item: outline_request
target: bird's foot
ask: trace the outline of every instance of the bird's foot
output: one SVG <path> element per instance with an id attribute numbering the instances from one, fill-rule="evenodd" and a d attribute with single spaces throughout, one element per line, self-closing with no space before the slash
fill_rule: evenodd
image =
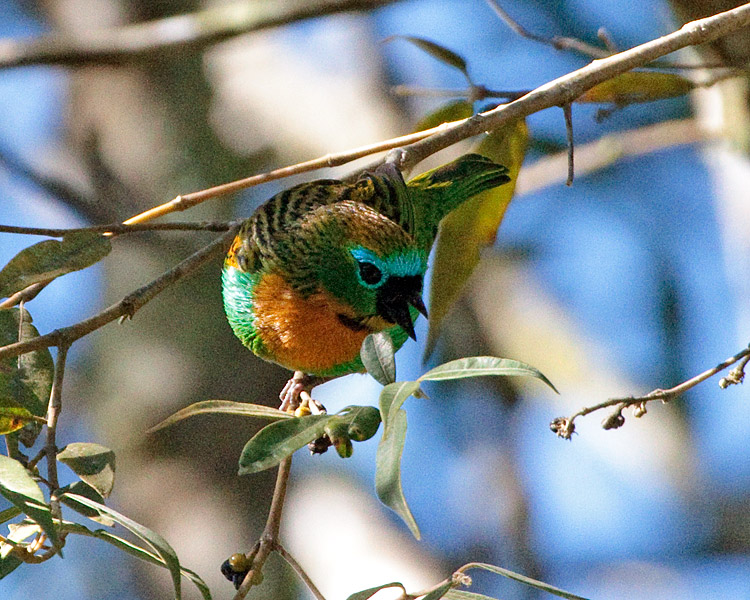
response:
<path id="1" fill-rule="evenodd" d="M 325 407 L 319 402 L 311 397 L 310 392 L 314 386 L 323 382 L 326 380 L 308 375 L 300 371 L 296 371 L 283 388 L 280 394 L 281 405 L 280 410 L 293 413 L 297 416 L 305 416 L 311 414 L 322 414 L 326 412 Z"/>

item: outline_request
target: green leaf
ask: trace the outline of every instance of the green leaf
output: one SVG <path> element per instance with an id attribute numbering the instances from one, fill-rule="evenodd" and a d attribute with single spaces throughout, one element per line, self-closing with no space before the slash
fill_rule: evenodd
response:
<path id="1" fill-rule="evenodd" d="M 0 542 L 0 579 L 5 577 L 24 562 L 12 554 L 13 549 L 13 545 Z M 36 535 L 41 531 L 39 526 L 35 523 L 23 522 L 18 524 L 10 524 L 9 529 L 10 533 L 7 535 L 7 539 L 13 542 L 20 543 L 31 537 Z"/>
<path id="2" fill-rule="evenodd" d="M 601 83 L 584 92 L 575 102 L 582 103 L 610 103 L 620 106 L 636 103 L 648 102 L 685 95 L 695 88 L 695 84 L 680 75 L 670 73 L 631 71 L 619 75 Z"/>
<path id="3" fill-rule="evenodd" d="M 0 512 L 0 524 L 4 523 L 22 514 L 22 512 L 18 507 L 13 506 L 1 511 Z"/>
<path id="4" fill-rule="evenodd" d="M 49 507 L 40 488 L 20 462 L 0 454 L 0 493 L 9 501 L 39 525 L 54 545 L 59 548 L 60 541 L 57 530 L 55 529 Z"/>
<path id="5" fill-rule="evenodd" d="M 387 431 L 393 416 L 401 407 L 405 401 L 419 389 L 419 381 L 406 381 L 404 382 L 397 382 L 390 384 L 383 389 L 379 398 L 379 404 L 381 417 L 384 427 L 384 436 L 387 435 Z"/>
<path id="6" fill-rule="evenodd" d="M 172 425 L 186 418 L 201 414 L 231 414 L 248 417 L 254 417 L 273 420 L 278 419 L 290 419 L 294 417 L 290 414 L 267 406 L 246 403 L 221 400 L 208 400 L 195 403 L 177 412 L 149 429 L 147 433 L 153 433 L 159 430 Z"/>
<path id="7" fill-rule="evenodd" d="M 65 521 L 64 528 L 67 532 L 94 538 L 104 541 L 129 554 L 146 562 L 160 566 L 166 567 L 165 561 L 159 556 L 131 542 L 102 529 L 92 531 L 82 525 Z M 182 575 L 194 583 L 205 600 L 211 600 L 210 590 L 203 580 L 194 571 L 181 567 L 180 571 Z"/>
<path id="8" fill-rule="evenodd" d="M 95 443 L 70 443 L 57 456 L 58 460 L 70 468 L 85 482 L 97 491 L 102 497 L 107 498 L 110 494 L 113 486 L 116 464 L 114 452 L 108 448 Z"/>
<path id="9" fill-rule="evenodd" d="M 0 297 L 7 297 L 36 283 L 46 283 L 64 274 L 85 268 L 104 258 L 112 248 L 108 238 L 99 233 L 85 232 L 75 232 L 64 236 L 62 241 L 46 240 L 33 245 L 21 251 L 0 272 Z"/>
<path id="10" fill-rule="evenodd" d="M 423 38 L 414 36 L 395 35 L 387 38 L 382 42 L 386 43 L 396 39 L 402 39 L 411 43 L 441 62 L 447 65 L 457 69 L 463 73 L 469 83 L 471 84 L 471 80 L 469 76 L 466 61 L 463 57 L 451 50 L 439 44 Z"/>
<path id="11" fill-rule="evenodd" d="M 528 130 L 523 119 L 492 131 L 475 148 L 476 152 L 508 168 L 511 181 L 477 195 L 465 202 L 446 216 L 441 223 L 435 247 L 430 288 L 430 310 L 429 327 L 425 351 L 425 359 L 433 353 L 444 319 L 463 291 L 466 282 L 479 262 L 481 251 L 495 242 L 496 236 L 507 208 L 514 194 L 516 181 L 528 147 Z"/>
<path id="12" fill-rule="evenodd" d="M 375 480 L 376 492 L 380 500 L 399 515 L 417 540 L 421 538 L 418 526 L 408 505 L 404 494 L 401 479 L 401 461 L 405 440 L 407 426 L 406 411 L 398 410 L 392 417 L 387 437 L 384 432 L 376 454 L 376 471 Z"/>
<path id="13" fill-rule="evenodd" d="M 47 411 L 54 373 L 54 364 L 49 349 L 45 348 L 15 357 L 0 360 L 0 407 L 23 407 L 35 416 L 44 417 Z M 5 346 L 19 341 L 23 341 L 38 337 L 38 332 L 32 323 L 31 315 L 25 309 L 13 308 L 8 310 L 0 310 L 0 345 Z M 37 422 L 29 422 L 22 433 L 21 440 L 27 447 L 32 445 L 42 427 Z"/>
<path id="14" fill-rule="evenodd" d="M 12 399 L 5 397 L 0 397 L 0 435 L 11 433 L 20 429 L 27 423 L 33 420 L 33 415 L 25 408 L 21 406 Z"/>
<path id="15" fill-rule="evenodd" d="M 525 363 L 516 360 L 485 356 L 468 357 L 451 361 L 432 369 L 420 377 L 417 381 L 440 381 L 482 376 L 527 376 L 537 378 L 546 384 L 553 390 L 558 393 L 553 384 L 537 369 Z"/>
<path id="16" fill-rule="evenodd" d="M 243 449 L 239 461 L 239 475 L 245 475 L 261 471 L 275 466 L 302 447 L 323 435 L 326 424 L 330 419 L 332 415 L 321 414 L 278 421 L 265 427 L 249 440 Z"/>
<path id="17" fill-rule="evenodd" d="M 447 122 L 457 121 L 469 118 L 474 114 L 472 104 L 465 100 L 459 100 L 448 103 L 442 106 L 422 119 L 417 125 L 414 130 L 416 132 L 434 128 Z"/>
<path id="18" fill-rule="evenodd" d="M 393 340 L 386 330 L 366 336 L 361 348 L 360 355 L 364 366 L 367 371 L 373 378 L 384 386 L 394 382 L 396 378 L 395 351 Z"/>
<path id="19" fill-rule="evenodd" d="M 495 573 L 535 588 L 569 600 L 587 600 L 587 599 L 542 582 L 500 567 L 483 563 L 471 563 L 461 568 L 465 570 L 478 568 Z"/>
<path id="20" fill-rule="evenodd" d="M 162 536 L 116 511 L 102 504 L 80 495 L 67 493 L 67 497 L 102 514 L 112 518 L 116 522 L 124 527 L 148 544 L 169 570 L 172 577 L 176 600 L 181 599 L 181 583 L 180 576 L 181 570 L 178 558 L 174 550 Z"/>
<path id="21" fill-rule="evenodd" d="M 58 490 L 61 497 L 61 502 L 86 517 L 103 525 L 110 527 L 114 525 L 114 520 L 107 516 L 101 514 L 98 510 L 92 509 L 87 506 L 79 504 L 71 495 L 80 495 L 101 504 L 104 504 L 104 499 L 98 491 L 83 481 L 79 481 Z"/>
<path id="22" fill-rule="evenodd" d="M 421 600 L 438 600 L 446 595 L 450 591 L 454 584 L 450 579 L 440 586 L 430 592 L 424 596 Z"/>
<path id="23" fill-rule="evenodd" d="M 462 590 L 451 589 L 443 596 L 448 600 L 497 600 L 493 598 L 482 594 L 480 594 L 466 591 Z"/>
<path id="24" fill-rule="evenodd" d="M 392 587 L 397 587 L 401 588 L 405 596 L 406 590 L 402 583 L 398 582 L 394 582 L 390 583 L 384 584 L 367 589 L 351 594 L 346 600 L 367 600 L 376 593 L 381 590 Z"/>
<path id="25" fill-rule="evenodd" d="M 348 426 L 347 433 L 350 438 L 354 441 L 360 442 L 368 440 L 376 434 L 381 422 L 381 416 L 379 410 L 371 406 L 351 406 L 343 409 L 339 412 L 340 417 L 344 419 Z"/>

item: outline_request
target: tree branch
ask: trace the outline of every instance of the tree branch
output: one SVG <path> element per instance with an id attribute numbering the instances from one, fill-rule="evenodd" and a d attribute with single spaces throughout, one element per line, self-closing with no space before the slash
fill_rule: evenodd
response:
<path id="1" fill-rule="evenodd" d="M 326 600 L 325 598 L 296 560 L 280 543 L 276 543 L 276 550 L 295 572 L 300 579 L 305 583 L 316 600 Z"/>
<path id="2" fill-rule="evenodd" d="M 216 6 L 198 12 L 130 25 L 115 29 L 107 29 L 82 32 L 75 37 L 61 34 L 52 34 L 28 40 L 0 39 L 0 69 L 28 65 L 51 65 L 78 67 L 95 64 L 125 64 L 153 58 L 155 53 L 196 51 L 235 36 L 339 12 L 371 10 L 391 3 L 396 0 L 286 0 L 282 2 L 242 1 Z"/>
<path id="3" fill-rule="evenodd" d="M 148 223 L 128 225 L 117 223 L 76 228 L 47 228 L 0 225 L 0 233 L 7 233 L 61 237 L 71 233 L 92 232 L 110 233 L 116 235 L 147 231 L 202 231 L 221 232 L 226 231 L 237 224 L 233 222 L 211 221 L 201 222 L 180 222 L 158 223 Z"/>
<path id="4" fill-rule="evenodd" d="M 166 288 L 195 271 L 213 257 L 223 252 L 236 233 L 238 227 L 234 227 L 226 233 L 175 266 L 156 279 L 127 296 L 117 303 L 90 318 L 68 327 L 56 330 L 48 334 L 20 342 L 0 347 L 0 358 L 11 357 L 47 347 L 68 344 L 121 317 L 132 317 L 135 312 Z"/>
<path id="5" fill-rule="evenodd" d="M 277 549 L 281 519 L 291 467 L 291 455 L 280 463 L 270 510 L 264 530 L 259 542 L 257 550 L 252 553 L 254 555 L 251 567 L 244 578 L 234 597 L 234 600 L 243 600 L 253 585 L 257 583 L 258 576 L 261 574 L 263 565 L 271 552 Z"/>
<path id="6" fill-rule="evenodd" d="M 740 362 L 739 366 L 730 373 L 728 377 L 722 379 L 719 384 L 723 389 L 732 384 L 740 383 L 744 377 L 744 369 L 750 359 L 750 346 L 715 366 L 669 389 L 657 389 L 643 396 L 631 397 L 613 398 L 596 405 L 584 408 L 569 417 L 561 417 L 554 419 L 550 425 L 551 430 L 564 439 L 570 439 L 575 431 L 574 419 L 605 408 L 616 406 L 615 411 L 602 422 L 603 429 L 616 429 L 624 424 L 623 410 L 628 407 L 636 406 L 635 415 L 638 418 L 646 414 L 646 403 L 656 400 L 660 400 L 665 403 L 681 395 L 690 389 L 734 364 Z"/>

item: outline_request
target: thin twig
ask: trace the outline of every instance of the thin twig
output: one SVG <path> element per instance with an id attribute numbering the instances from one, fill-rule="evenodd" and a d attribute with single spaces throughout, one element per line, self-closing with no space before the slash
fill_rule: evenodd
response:
<path id="1" fill-rule="evenodd" d="M 250 2 L 242 1 L 214 6 L 194 13 L 174 16 L 112 29 L 89 30 L 74 36 L 62 34 L 51 34 L 28 40 L 0 40 L 0 69 L 28 65 L 51 65 L 78 67 L 95 64 L 124 64 L 151 59 L 156 53 L 179 52 L 196 52 L 218 42 L 243 34 L 321 16 L 347 11 L 367 11 L 389 4 L 396 0 L 286 0 L 282 2 Z"/>
<path id="2" fill-rule="evenodd" d="M 624 418 L 621 414 L 622 410 L 631 406 L 639 407 L 635 416 L 639 417 L 646 413 L 645 407 L 648 402 L 659 400 L 665 403 L 679 396 L 700 383 L 740 361 L 743 371 L 738 377 L 740 382 L 744 373 L 744 368 L 750 359 L 750 346 L 715 366 L 669 389 L 657 389 L 643 396 L 612 398 L 593 406 L 583 408 L 568 418 L 562 417 L 553 420 L 550 427 L 559 437 L 570 439 L 575 430 L 574 419 L 605 408 L 616 406 L 616 410 L 603 422 L 604 429 L 616 429 L 624 423 Z"/>
<path id="3" fill-rule="evenodd" d="M 237 228 L 234 227 L 226 233 L 164 273 L 159 277 L 92 317 L 71 326 L 56 330 L 48 334 L 5 346 L 0 348 L 0 359 L 19 355 L 52 346 L 58 346 L 62 343 L 70 343 L 121 317 L 132 317 L 134 313 L 166 288 L 195 271 L 215 256 L 223 251 L 236 233 Z"/>
<path id="4" fill-rule="evenodd" d="M 276 483 L 266 525 L 259 541 L 259 545 L 251 567 L 234 596 L 234 600 L 243 600 L 251 588 L 256 583 L 256 579 L 261 572 L 264 564 L 271 552 L 277 549 L 278 539 L 281 520 L 291 466 L 292 457 L 290 456 L 281 462 L 278 469 Z"/>
<path id="5" fill-rule="evenodd" d="M 529 31 L 514 19 L 499 4 L 496 0 L 486 0 L 487 3 L 504 23 L 521 37 L 547 45 L 559 50 L 571 50 L 595 59 L 604 58 L 615 54 L 619 51 L 605 28 L 600 27 L 597 32 L 597 36 L 604 43 L 605 48 L 594 46 L 580 39 L 566 36 L 558 36 L 546 37 Z M 700 64 L 653 61 L 648 65 L 653 68 L 680 70 L 703 69 L 720 69 L 727 68 L 726 64 L 721 62 Z"/>
<path id="6" fill-rule="evenodd" d="M 403 149 L 399 166 L 400 170 L 409 170 L 428 156 L 463 140 L 497 128 L 547 108 L 569 104 L 595 85 L 685 47 L 706 43 L 750 24 L 750 2 L 725 12 L 686 24 L 677 31 L 615 55 L 596 60 L 582 68 L 567 74 L 537 88 L 517 99 L 467 119 L 446 123 L 431 129 L 328 155 L 196 192 L 183 195 L 128 220 L 125 224 L 139 223 L 174 212 L 185 210 L 208 199 L 234 192 L 262 183 L 317 169 L 342 165 L 365 156 L 397 148 Z"/>
<path id="7" fill-rule="evenodd" d="M 572 115 L 572 107 L 570 103 L 562 106 L 566 128 L 567 144 L 568 168 L 568 172 L 566 182 L 566 186 L 572 186 L 574 175 L 574 141 Z"/>
<path id="8" fill-rule="evenodd" d="M 47 228 L 0 225 L 0 233 L 6 233 L 62 237 L 71 233 L 92 232 L 110 233 L 119 235 L 147 231 L 200 231 L 221 232 L 226 231 L 237 224 L 235 222 L 217 221 L 205 221 L 201 222 L 180 222 L 158 223 L 147 223 L 128 225 L 121 223 L 116 223 L 76 228 Z"/>
<path id="9" fill-rule="evenodd" d="M 305 583 L 316 600 L 326 600 L 325 598 L 296 560 L 278 541 L 275 549 L 290 566 L 301 580 Z"/>

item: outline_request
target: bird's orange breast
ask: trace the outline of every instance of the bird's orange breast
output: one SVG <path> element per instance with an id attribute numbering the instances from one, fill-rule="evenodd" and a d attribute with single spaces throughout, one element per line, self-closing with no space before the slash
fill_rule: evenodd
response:
<path id="1" fill-rule="evenodd" d="M 304 298 L 290 286 L 280 274 L 270 273 L 264 275 L 253 290 L 254 326 L 267 353 L 265 357 L 288 368 L 309 373 L 320 373 L 334 370 L 338 366 L 356 359 L 366 336 L 372 332 L 369 328 L 353 329 L 344 325 L 339 315 L 352 316 L 351 309 L 326 293 L 320 292 Z"/>

